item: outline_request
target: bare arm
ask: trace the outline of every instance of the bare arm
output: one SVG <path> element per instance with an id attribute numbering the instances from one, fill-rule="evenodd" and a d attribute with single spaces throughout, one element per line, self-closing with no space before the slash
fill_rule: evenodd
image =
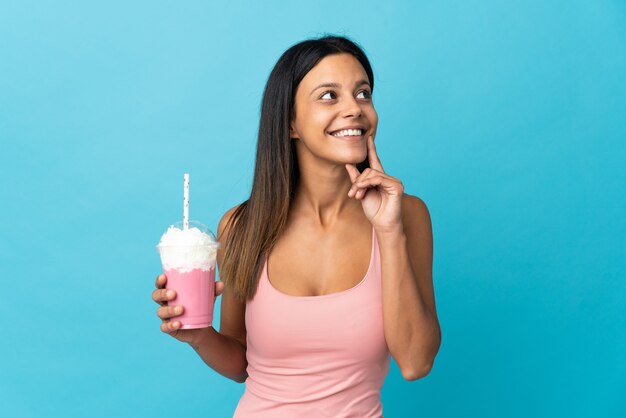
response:
<path id="1" fill-rule="evenodd" d="M 199 339 L 189 343 L 208 366 L 219 373 L 239 383 L 245 382 L 247 375 L 245 316 L 245 303 L 240 303 L 232 297 L 228 289 L 224 289 L 222 296 L 220 333 L 216 331 L 213 327 L 207 328 L 207 332 L 201 335 Z M 237 207 L 228 211 L 222 218 L 218 227 L 218 241 L 224 244 L 228 237 L 227 223 Z M 223 252 L 218 250 L 217 259 L 218 267 L 223 263 Z"/>
<path id="2" fill-rule="evenodd" d="M 182 313 L 182 309 L 176 311 L 177 306 L 168 306 L 166 302 L 175 298 L 175 292 L 165 289 L 166 275 L 160 275 L 157 279 L 156 285 L 157 289 L 153 293 L 153 300 L 163 305 L 157 311 L 157 315 L 162 319 L 161 330 L 175 338 L 190 345 L 208 366 L 222 375 L 240 383 L 244 382 L 247 376 L 247 372 L 245 320 L 245 305 L 235 300 L 221 282 L 216 282 L 216 296 L 222 293 L 221 318 L 220 333 L 212 327 L 197 329 L 179 329 L 181 323 L 174 318 Z M 224 230 L 235 208 L 226 213 L 220 222 L 218 228 L 218 239 L 223 245 L 226 241 L 228 232 Z M 217 261 L 218 267 L 222 264 L 223 258 L 222 250 L 217 251 Z"/>
<path id="3" fill-rule="evenodd" d="M 418 198 L 405 195 L 403 202 L 403 228 L 379 234 L 383 281 L 383 298 L 385 335 L 390 350 L 407 380 L 415 380 L 428 374 L 432 367 L 441 342 L 441 333 L 436 311 L 432 275 L 432 232 L 430 218 L 426 205 Z"/>
<path id="4" fill-rule="evenodd" d="M 246 348 L 236 339 L 219 333 L 212 327 L 203 329 L 205 332 L 201 334 L 197 341 L 188 343 L 197 353 L 207 365 L 220 374 L 233 380 L 239 383 L 244 383 L 247 377 L 247 371 Z"/>

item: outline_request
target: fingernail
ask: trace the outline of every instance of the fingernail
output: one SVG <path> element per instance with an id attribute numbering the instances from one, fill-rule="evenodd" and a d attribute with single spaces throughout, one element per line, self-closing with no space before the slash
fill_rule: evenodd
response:
<path id="1" fill-rule="evenodd" d="M 174 296 L 174 292 L 172 290 L 168 290 L 166 294 L 167 297 L 172 297 Z"/>
<path id="2" fill-rule="evenodd" d="M 177 314 L 181 313 L 182 309 L 182 307 L 180 306 L 176 306 L 174 310 Z"/>

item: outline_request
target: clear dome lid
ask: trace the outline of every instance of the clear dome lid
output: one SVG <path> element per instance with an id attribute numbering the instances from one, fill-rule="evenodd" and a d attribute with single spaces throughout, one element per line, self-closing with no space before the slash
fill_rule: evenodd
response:
<path id="1" fill-rule="evenodd" d="M 216 236 L 207 226 L 200 222 L 195 220 L 189 220 L 188 225 L 189 229 L 194 228 L 194 227 L 206 234 L 210 237 L 212 241 L 217 242 Z M 184 221 L 179 221 L 171 225 L 176 228 L 182 230 L 184 229 Z"/>
<path id="2" fill-rule="evenodd" d="M 157 246 L 158 249 L 177 247 L 198 247 L 221 247 L 214 233 L 205 225 L 198 221 L 189 221 L 188 230 L 185 231 L 183 221 L 179 221 L 171 225 L 162 236 Z"/>

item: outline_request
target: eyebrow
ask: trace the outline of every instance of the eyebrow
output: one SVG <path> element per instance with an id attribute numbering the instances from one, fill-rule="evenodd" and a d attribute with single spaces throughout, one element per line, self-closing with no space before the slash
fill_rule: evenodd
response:
<path id="1" fill-rule="evenodd" d="M 340 84 L 331 82 L 326 82 L 328 83 L 323 83 L 314 88 L 311 92 L 311 95 L 317 90 L 321 88 L 326 87 L 340 88 L 341 86 Z M 361 80 L 360 80 L 356 83 L 355 88 L 357 88 L 365 84 L 369 86 L 370 84 L 367 80 L 363 79 Z"/>

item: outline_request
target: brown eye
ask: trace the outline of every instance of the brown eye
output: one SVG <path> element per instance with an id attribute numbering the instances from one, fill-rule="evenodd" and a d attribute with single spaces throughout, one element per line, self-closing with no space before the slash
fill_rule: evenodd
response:
<path id="1" fill-rule="evenodd" d="M 336 94 L 332 91 L 326 91 L 328 92 L 324 92 L 322 96 L 319 98 L 322 99 L 327 95 L 334 95 Z"/>
<path id="2" fill-rule="evenodd" d="M 367 99 L 371 97 L 371 93 L 370 93 L 366 90 L 362 90 L 364 91 L 360 91 L 357 95 L 358 97 L 358 94 L 363 94 L 366 96 L 364 97 L 363 98 Z"/>

